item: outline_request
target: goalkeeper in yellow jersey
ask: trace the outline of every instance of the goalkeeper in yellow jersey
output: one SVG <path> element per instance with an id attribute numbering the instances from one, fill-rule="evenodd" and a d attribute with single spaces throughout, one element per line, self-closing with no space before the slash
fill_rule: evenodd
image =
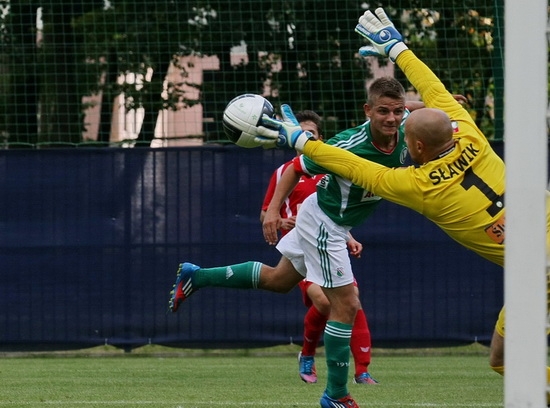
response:
<path id="1" fill-rule="evenodd" d="M 389 168 L 361 158 L 347 151 L 311 139 L 311 135 L 300 129 L 289 106 L 282 105 L 283 121 L 263 117 L 264 126 L 258 132 L 257 141 L 264 143 L 266 147 L 285 147 L 295 148 L 326 169 L 347 179 L 376 195 L 419 212 L 435 223 L 454 240 L 485 258 L 501 266 L 504 262 L 505 216 L 504 202 L 505 184 L 505 164 L 494 151 L 467 111 L 457 102 L 434 73 L 408 49 L 399 33 L 381 7 L 373 12 L 367 11 L 360 18 L 356 31 L 369 40 L 370 45 L 359 49 L 362 56 L 379 56 L 388 57 L 397 64 L 420 94 L 427 108 L 412 111 L 405 124 L 405 140 L 411 157 L 418 166 Z M 504 375 L 504 328 L 502 314 L 497 323 L 491 344 L 490 364 L 492 369 Z M 547 209 L 547 229 L 550 221 L 550 215 Z"/>

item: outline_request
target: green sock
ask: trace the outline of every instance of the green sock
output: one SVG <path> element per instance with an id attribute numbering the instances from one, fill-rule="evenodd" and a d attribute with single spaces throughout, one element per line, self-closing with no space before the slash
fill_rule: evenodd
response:
<path id="1" fill-rule="evenodd" d="M 194 288 L 213 287 L 241 288 L 245 289 L 258 287 L 261 267 L 263 263 L 250 261 L 244 263 L 220 267 L 208 268 L 202 268 L 196 271 L 193 277 L 192 281 Z"/>
<path id="2" fill-rule="evenodd" d="M 334 321 L 328 321 L 325 328 L 324 337 L 324 341 L 328 373 L 326 393 L 332 398 L 339 399 L 346 396 L 349 392 L 347 387 L 350 359 L 350 342 L 352 329 L 352 325 L 342 323 Z"/>

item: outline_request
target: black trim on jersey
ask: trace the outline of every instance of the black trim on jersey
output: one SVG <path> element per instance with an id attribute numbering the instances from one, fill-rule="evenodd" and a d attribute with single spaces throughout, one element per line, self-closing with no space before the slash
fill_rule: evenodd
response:
<path id="1" fill-rule="evenodd" d="M 449 154 L 456 149 L 456 144 L 452 144 L 454 145 L 450 147 L 450 148 L 442 152 L 438 155 L 436 159 L 440 159 L 440 158 L 444 157 Z"/>

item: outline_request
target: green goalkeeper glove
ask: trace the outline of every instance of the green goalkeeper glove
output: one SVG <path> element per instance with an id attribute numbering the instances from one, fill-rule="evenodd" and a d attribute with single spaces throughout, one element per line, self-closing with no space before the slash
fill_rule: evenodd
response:
<path id="1" fill-rule="evenodd" d="M 315 139 L 312 133 L 308 131 L 303 131 L 290 106 L 284 103 L 281 107 L 281 111 L 283 119 L 282 121 L 272 118 L 264 114 L 262 118 L 262 124 L 266 126 L 259 126 L 257 130 L 257 135 L 255 141 L 264 145 L 264 147 L 272 147 L 296 149 L 302 151 L 306 141 Z"/>
<path id="2" fill-rule="evenodd" d="M 366 11 L 359 19 L 359 23 L 354 30 L 364 37 L 368 39 L 371 44 L 370 46 L 362 47 L 359 51 L 360 55 L 365 56 L 373 55 L 376 56 L 388 56 L 393 63 L 399 54 L 409 48 L 404 44 L 402 35 L 396 30 L 394 24 L 390 21 L 382 7 L 375 10 L 376 17 L 371 11 Z"/>

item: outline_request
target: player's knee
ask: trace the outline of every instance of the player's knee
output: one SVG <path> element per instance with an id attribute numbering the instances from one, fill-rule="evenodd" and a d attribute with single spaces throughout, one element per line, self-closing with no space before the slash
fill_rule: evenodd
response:
<path id="1" fill-rule="evenodd" d="M 343 317 L 347 321 L 353 322 L 359 309 L 361 305 L 359 300 L 355 297 L 351 296 L 347 296 L 332 304 L 331 305 L 331 313 L 337 306 L 338 310 L 338 315 Z"/>
<path id="2" fill-rule="evenodd" d="M 356 313 L 362 308 L 360 300 L 358 296 L 354 296 L 351 300 L 350 308 L 352 308 L 354 312 L 354 314 Z"/>
<path id="3" fill-rule="evenodd" d="M 316 308 L 320 313 L 324 315 L 328 315 L 330 311 L 330 304 L 329 300 L 325 294 L 320 286 L 312 283 L 308 286 L 307 291 L 307 295 Z"/>
<path id="4" fill-rule="evenodd" d="M 500 332 L 495 328 L 491 342 L 490 346 L 489 357 L 489 364 L 492 369 L 500 374 L 502 374 L 499 370 L 503 371 L 504 361 L 504 340 L 503 333 L 498 333 Z"/>
<path id="5" fill-rule="evenodd" d="M 330 311 L 330 303 L 326 297 L 322 296 L 323 297 L 318 297 L 314 299 L 312 299 L 312 301 L 316 308 L 321 314 L 326 316 L 329 315 Z"/>

